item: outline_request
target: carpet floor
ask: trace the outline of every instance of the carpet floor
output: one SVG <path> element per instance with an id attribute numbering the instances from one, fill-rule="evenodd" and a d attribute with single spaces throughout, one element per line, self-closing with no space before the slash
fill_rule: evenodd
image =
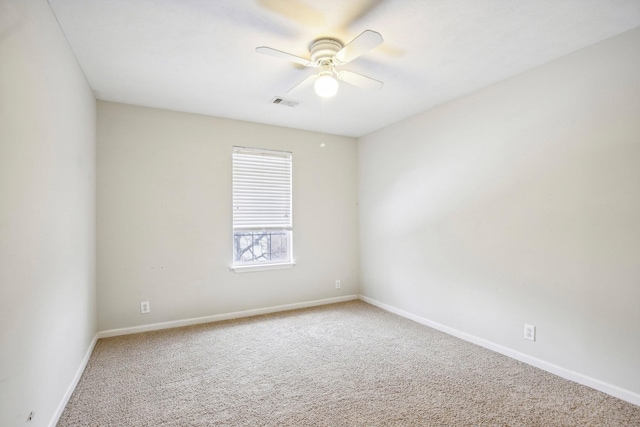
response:
<path id="1" fill-rule="evenodd" d="M 84 373 L 58 423 L 58 427 L 93 426 L 389 426 L 640 426 L 640 407 L 631 404 L 358 301 L 241 319 L 98 340 Z"/>

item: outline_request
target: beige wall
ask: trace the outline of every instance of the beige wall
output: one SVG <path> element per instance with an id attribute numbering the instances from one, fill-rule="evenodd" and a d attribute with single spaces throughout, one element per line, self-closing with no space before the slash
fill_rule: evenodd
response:
<path id="1" fill-rule="evenodd" d="M 361 272 L 362 294 L 413 314 L 622 389 L 640 397 L 640 148 L 640 30 L 634 30 L 359 139 L 359 177 Z M 523 323 L 536 324 L 539 339 L 534 343 L 523 340 Z"/>
<path id="2" fill-rule="evenodd" d="M 356 178 L 356 140 L 257 124 L 104 102 L 98 102 L 98 284 L 99 330 L 105 330 L 199 317 L 356 294 L 358 289 Z M 231 197 L 231 149 L 235 145 L 293 151 L 294 231 L 294 257 L 297 265 L 291 269 L 237 274 L 229 270 L 232 258 Z M 152 312 L 141 316 L 139 303 L 149 300 Z M 335 290 L 335 279 L 343 281 L 341 290 Z"/>
<path id="3" fill-rule="evenodd" d="M 0 0 L 0 326 L 0 426 L 24 426 L 30 411 L 36 411 L 30 426 L 48 426 L 71 383 L 96 333 L 95 273 L 95 100 L 46 1 L 18 1 Z"/>

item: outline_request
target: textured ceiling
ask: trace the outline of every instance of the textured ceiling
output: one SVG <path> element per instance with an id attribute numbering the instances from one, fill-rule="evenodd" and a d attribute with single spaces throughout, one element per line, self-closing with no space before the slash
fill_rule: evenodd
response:
<path id="1" fill-rule="evenodd" d="M 352 136 L 360 136 L 442 103 L 470 93 L 574 51 L 640 26 L 640 0 L 630 0 L 235 0 L 49 0 L 64 32 L 98 99 Z M 294 96 L 285 93 L 315 70 L 256 53 L 255 47 L 267 46 L 307 58 L 309 43 L 320 37 L 336 38 L 346 43 L 367 29 L 382 33 L 385 42 L 342 68 L 363 74 L 384 82 L 382 90 L 369 92 L 342 83 L 336 97 L 323 101 L 310 89 Z M 270 104 L 270 100 L 278 95 L 302 101 L 296 108 Z"/>

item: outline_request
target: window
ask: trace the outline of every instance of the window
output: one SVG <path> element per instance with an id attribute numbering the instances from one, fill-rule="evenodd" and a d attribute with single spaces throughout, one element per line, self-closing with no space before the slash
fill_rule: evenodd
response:
<path id="1" fill-rule="evenodd" d="M 234 255 L 233 268 L 236 272 L 244 267 L 269 266 L 280 267 L 292 265 L 292 153 L 241 147 L 233 147 L 233 251 Z"/>

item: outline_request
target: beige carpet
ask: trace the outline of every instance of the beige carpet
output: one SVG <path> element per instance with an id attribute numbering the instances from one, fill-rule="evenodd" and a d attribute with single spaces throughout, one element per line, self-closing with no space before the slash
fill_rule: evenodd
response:
<path id="1" fill-rule="evenodd" d="M 359 301 L 236 320 L 99 340 L 82 378 L 61 417 L 58 426 L 456 426 L 640 426 L 640 407 L 622 401 L 389 313 Z"/>

